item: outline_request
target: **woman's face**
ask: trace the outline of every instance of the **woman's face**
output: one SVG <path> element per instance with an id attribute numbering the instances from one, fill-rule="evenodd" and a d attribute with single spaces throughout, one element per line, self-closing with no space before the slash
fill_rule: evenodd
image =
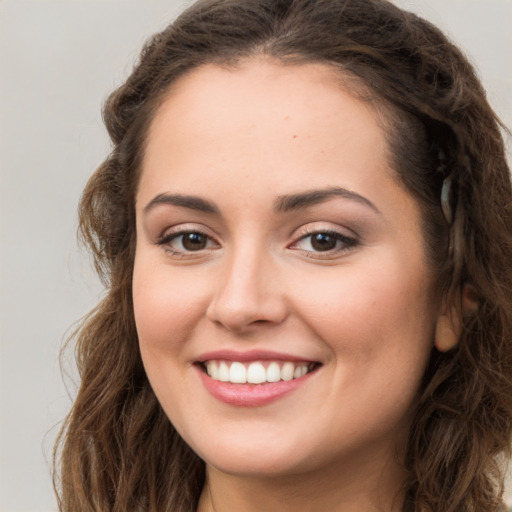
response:
<path id="1" fill-rule="evenodd" d="M 196 70 L 176 83 L 152 122 L 136 200 L 137 240 L 133 282 L 134 310 L 142 358 L 153 389 L 171 422 L 197 454 L 217 470 L 243 475 L 296 474 L 330 466 L 349 467 L 357 461 L 393 457 L 408 428 L 411 408 L 432 346 L 436 311 L 432 304 L 432 274 L 426 261 L 418 206 L 391 169 L 384 132 L 373 109 L 344 90 L 334 72 L 321 64 L 285 65 L 253 58 L 234 69 L 208 65 Z"/>

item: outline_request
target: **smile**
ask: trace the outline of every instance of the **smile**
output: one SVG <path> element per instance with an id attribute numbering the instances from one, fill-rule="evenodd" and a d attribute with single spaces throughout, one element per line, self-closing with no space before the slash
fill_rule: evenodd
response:
<path id="1" fill-rule="evenodd" d="M 206 372 L 213 380 L 221 382 L 227 382 L 235 384 L 256 384 L 273 383 L 281 381 L 290 381 L 304 376 L 310 372 L 315 368 L 316 364 L 308 362 L 277 361 L 258 361 L 246 362 L 223 360 L 210 360 L 203 363 Z"/>
<path id="2" fill-rule="evenodd" d="M 228 350 L 217 350 L 200 355 L 193 365 L 205 389 L 216 399 L 230 406 L 243 407 L 257 407 L 264 406 L 281 399 L 302 387 L 322 368 L 323 362 L 303 358 L 295 354 L 288 354 L 264 350 L 252 350 L 243 352 Z"/>

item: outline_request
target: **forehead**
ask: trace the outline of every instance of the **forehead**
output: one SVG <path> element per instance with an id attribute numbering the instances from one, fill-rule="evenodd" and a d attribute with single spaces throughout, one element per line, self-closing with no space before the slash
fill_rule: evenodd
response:
<path id="1" fill-rule="evenodd" d="M 190 173 L 198 167 L 211 172 L 223 165 L 230 165 L 232 173 L 244 171 L 262 175 L 262 166 L 278 171 L 293 170 L 297 180 L 301 180 L 306 169 L 319 166 L 329 169 L 339 156 L 344 161 L 349 155 L 358 155 L 360 171 L 373 167 L 388 168 L 388 147 L 379 114 L 371 102 L 362 101 L 343 85 L 347 82 L 340 73 L 323 64 L 283 65 L 267 59 L 252 59 L 230 68 L 213 65 L 202 66 L 178 80 L 158 109 L 150 127 L 143 164 L 142 181 L 151 169 L 158 168 L 174 169 L 176 178 L 181 164 L 186 164 Z"/>
<path id="2" fill-rule="evenodd" d="M 341 100 L 340 96 L 350 96 L 351 102 L 360 110 L 358 116 L 362 123 L 367 123 L 369 129 L 373 123 L 382 121 L 383 114 L 378 113 L 378 101 L 361 79 L 351 74 L 343 72 L 330 65 L 319 63 L 284 64 L 269 57 L 254 57 L 240 61 L 235 65 L 226 65 L 206 64 L 192 70 L 173 84 L 157 111 L 151 124 L 150 138 L 158 128 L 165 117 L 175 114 L 180 116 L 180 121 L 189 120 L 198 132 L 203 128 L 207 129 L 215 124 L 214 119 L 208 119 L 213 123 L 208 126 L 197 122 L 198 118 L 203 118 L 210 114 L 220 121 L 228 115 L 233 120 L 237 119 L 243 126 L 250 126 L 252 122 L 257 121 L 253 107 L 255 101 L 266 108 L 258 112 L 260 116 L 267 115 L 274 118 L 284 115 L 286 120 L 291 120 L 291 113 L 297 120 L 299 115 L 312 115 L 314 111 L 327 122 L 339 113 L 332 110 Z M 345 110 L 348 105 L 345 100 Z"/>

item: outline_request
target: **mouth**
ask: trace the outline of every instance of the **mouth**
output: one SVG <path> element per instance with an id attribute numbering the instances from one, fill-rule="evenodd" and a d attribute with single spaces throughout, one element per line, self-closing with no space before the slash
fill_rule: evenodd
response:
<path id="1" fill-rule="evenodd" d="M 198 363 L 203 372 L 207 374 L 214 381 L 236 384 L 251 384 L 255 385 L 259 384 L 274 383 L 282 381 L 286 382 L 299 379 L 315 371 L 320 365 L 320 363 L 308 361 L 259 360 L 251 361 L 237 361 L 217 359 L 212 359 Z"/>
<path id="2" fill-rule="evenodd" d="M 306 385 L 322 366 L 322 362 L 304 359 L 299 356 L 269 351 L 253 350 L 242 352 L 227 350 L 219 350 L 201 355 L 194 365 L 206 390 L 216 399 L 230 406 L 241 407 L 259 407 L 268 405 L 289 395 Z"/>

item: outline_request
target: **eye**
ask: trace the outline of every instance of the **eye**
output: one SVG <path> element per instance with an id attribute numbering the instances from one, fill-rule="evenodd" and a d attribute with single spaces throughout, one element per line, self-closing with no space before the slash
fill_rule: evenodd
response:
<path id="1" fill-rule="evenodd" d="M 193 251 L 202 250 L 206 248 L 208 244 L 208 237 L 202 233 L 196 232 L 192 232 L 190 233 L 182 234 L 173 239 L 173 242 L 178 242 L 185 250 L 189 251 Z"/>
<path id="2" fill-rule="evenodd" d="M 204 233 L 199 231 L 180 231 L 170 233 L 164 236 L 158 241 L 158 245 L 165 246 L 165 248 L 174 254 L 184 254 L 193 252 L 197 252 L 216 247 L 217 244 L 211 237 Z"/>
<path id="3" fill-rule="evenodd" d="M 338 232 L 325 230 L 323 231 L 318 231 L 306 234 L 297 240 L 290 248 L 304 251 L 307 253 L 318 253 L 337 254 L 348 250 L 351 248 L 356 246 L 358 242 L 355 238 L 349 237 Z"/>

